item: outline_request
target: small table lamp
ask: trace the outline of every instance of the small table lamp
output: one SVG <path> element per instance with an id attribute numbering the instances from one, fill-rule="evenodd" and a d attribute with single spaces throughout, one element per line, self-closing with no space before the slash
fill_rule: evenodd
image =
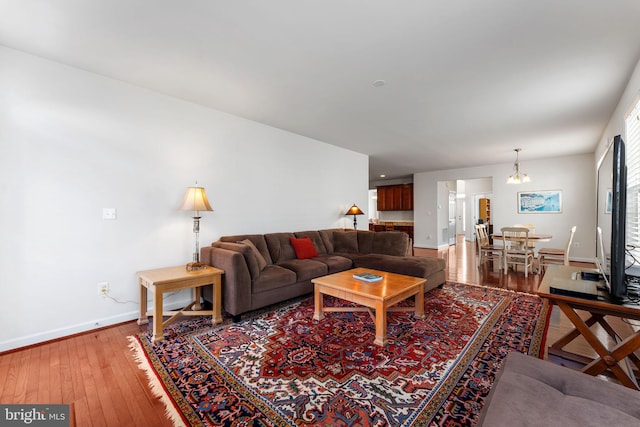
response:
<path id="1" fill-rule="evenodd" d="M 208 201 L 204 187 L 199 187 L 196 182 L 195 187 L 188 187 L 183 200 L 182 204 L 179 209 L 193 211 L 193 231 L 195 238 L 195 251 L 193 254 L 193 262 L 187 264 L 185 268 L 189 271 L 203 269 L 207 266 L 200 262 L 199 245 L 199 224 L 200 220 L 199 211 L 213 211 Z"/>
<path id="2" fill-rule="evenodd" d="M 354 219 L 353 221 L 354 227 L 354 229 L 357 229 L 357 220 L 356 216 L 359 215 L 363 215 L 364 213 L 359 207 L 354 204 L 353 205 L 345 214 L 346 215 L 353 215 Z"/>

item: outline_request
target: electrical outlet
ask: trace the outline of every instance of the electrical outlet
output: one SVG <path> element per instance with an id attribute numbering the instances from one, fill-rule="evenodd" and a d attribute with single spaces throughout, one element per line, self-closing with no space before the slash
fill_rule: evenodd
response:
<path id="1" fill-rule="evenodd" d="M 98 295 L 102 295 L 103 296 L 107 295 L 109 290 L 109 286 L 108 282 L 99 282 L 97 286 L 97 291 Z"/>

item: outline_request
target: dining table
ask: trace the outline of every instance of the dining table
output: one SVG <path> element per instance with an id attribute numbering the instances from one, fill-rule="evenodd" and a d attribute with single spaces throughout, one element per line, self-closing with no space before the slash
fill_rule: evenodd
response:
<path id="1" fill-rule="evenodd" d="M 553 235 L 549 234 L 533 233 L 529 233 L 528 238 L 528 242 L 535 244 L 538 242 L 546 242 L 550 241 L 553 237 Z M 507 240 L 511 241 L 516 242 L 521 245 L 524 243 L 525 239 L 523 235 L 522 237 L 508 237 Z M 491 235 L 494 240 L 502 240 L 502 233 L 496 232 Z"/>

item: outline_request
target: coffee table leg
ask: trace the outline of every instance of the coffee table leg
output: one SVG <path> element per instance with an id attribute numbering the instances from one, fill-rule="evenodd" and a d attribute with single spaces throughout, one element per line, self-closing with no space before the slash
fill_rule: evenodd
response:
<path id="1" fill-rule="evenodd" d="M 419 288 L 418 292 L 415 297 L 415 316 L 419 318 L 423 318 L 425 317 L 424 310 L 424 284 L 423 284 L 419 286 Z"/>
<path id="2" fill-rule="evenodd" d="M 380 346 L 385 346 L 387 343 L 387 317 L 386 308 L 382 302 L 376 302 L 375 315 L 376 337 L 373 343 Z"/>
<path id="3" fill-rule="evenodd" d="M 318 285 L 315 285 L 314 292 L 314 299 L 315 305 L 314 320 L 322 320 L 323 318 L 323 295 L 320 291 Z"/>

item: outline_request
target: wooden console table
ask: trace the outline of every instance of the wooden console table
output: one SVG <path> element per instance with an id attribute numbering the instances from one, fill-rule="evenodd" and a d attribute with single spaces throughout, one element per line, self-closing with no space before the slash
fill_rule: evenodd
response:
<path id="1" fill-rule="evenodd" d="M 221 308 L 221 276 L 224 271 L 207 265 L 206 269 L 187 271 L 184 266 L 178 266 L 137 272 L 139 278 L 140 294 L 140 310 L 138 322 L 139 325 L 148 323 L 148 316 L 153 315 L 153 343 L 164 339 L 163 330 L 166 325 L 180 315 L 211 315 L 213 324 L 222 323 Z M 194 290 L 194 301 L 182 309 L 175 311 L 163 311 L 163 293 L 181 290 L 190 288 Z M 213 305 L 212 310 L 202 310 L 200 305 L 201 287 L 207 285 L 213 285 Z M 147 312 L 147 289 L 153 293 L 153 312 Z M 172 316 L 164 322 L 163 316 Z"/>
<path id="2" fill-rule="evenodd" d="M 572 273 L 590 270 L 585 268 L 557 265 L 550 265 L 547 270 L 537 292 L 540 297 L 548 299 L 551 303 L 557 305 L 573 324 L 574 329 L 559 339 L 548 348 L 549 355 L 559 357 L 583 365 L 582 372 L 595 376 L 604 373 L 610 372 L 625 386 L 638 390 L 637 374 L 640 369 L 640 360 L 634 352 L 640 349 L 640 330 L 621 340 L 619 335 L 607 321 L 605 316 L 609 316 L 624 319 L 640 320 L 640 306 L 611 303 L 607 292 L 600 292 L 598 300 L 592 300 L 556 294 L 552 294 L 550 290 L 551 281 L 555 278 L 571 279 Z M 563 349 L 567 345 L 581 335 L 595 351 L 599 357 L 595 359 L 569 352 Z M 611 350 L 599 340 L 590 327 L 596 323 L 600 325 L 617 344 Z M 577 310 L 582 310 L 589 313 L 589 318 L 584 320 L 578 315 Z M 625 371 L 621 364 L 627 357 L 629 361 L 630 372 Z"/>

